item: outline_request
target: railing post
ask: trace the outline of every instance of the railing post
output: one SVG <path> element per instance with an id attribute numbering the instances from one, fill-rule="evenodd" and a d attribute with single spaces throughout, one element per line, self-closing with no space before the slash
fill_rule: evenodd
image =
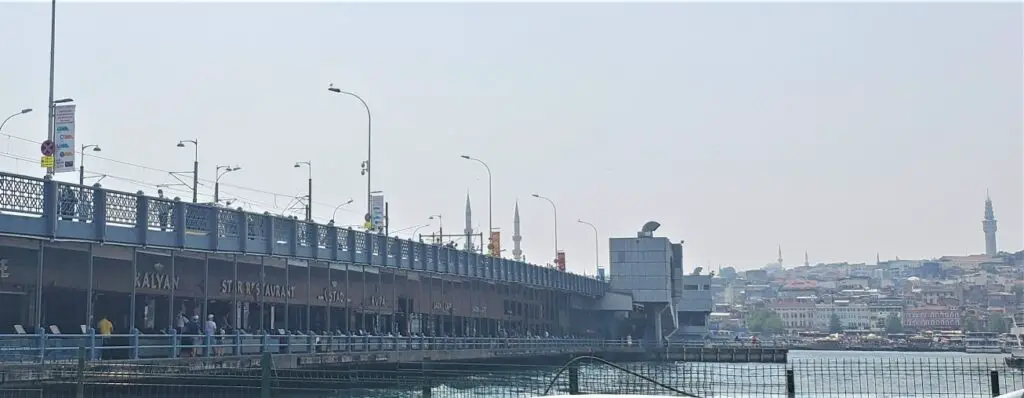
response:
<path id="1" fill-rule="evenodd" d="M 131 348 L 130 359 L 139 359 L 140 355 L 140 331 L 136 328 L 131 329 L 131 335 L 130 340 Z"/>
<path id="2" fill-rule="evenodd" d="M 168 334 L 171 341 L 171 347 L 170 358 L 177 358 L 179 355 L 179 339 L 177 335 L 177 330 L 174 328 L 170 328 Z"/>
<path id="3" fill-rule="evenodd" d="M 299 244 L 299 221 L 295 219 L 289 219 L 287 225 L 287 231 L 289 236 L 288 249 L 288 254 L 292 256 L 297 256 L 297 252 Z M 306 239 L 308 242 L 308 235 Z"/>
<path id="4" fill-rule="evenodd" d="M 46 363 L 45 362 L 47 343 L 47 336 L 44 329 L 41 327 L 36 327 L 36 333 L 38 337 L 38 341 L 39 361 L 40 364 Z"/>
<path id="5" fill-rule="evenodd" d="M 204 351 L 205 357 L 213 357 L 213 335 L 204 333 Z"/>
<path id="6" fill-rule="evenodd" d="M 220 228 L 220 221 L 219 221 L 221 214 L 220 209 L 215 206 L 207 206 L 203 209 L 207 214 L 207 226 L 210 249 L 214 251 L 217 251 L 219 247 L 219 243 L 221 235 Z"/>
<path id="7" fill-rule="evenodd" d="M 786 390 L 788 398 L 793 398 L 796 396 L 795 381 L 795 375 L 793 369 L 787 369 L 785 375 L 786 373 Z"/>
<path id="8" fill-rule="evenodd" d="M 231 217 L 235 218 L 238 226 L 239 251 L 243 253 L 247 253 L 247 243 L 251 235 L 255 235 L 250 232 L 251 226 L 249 221 L 250 219 L 246 213 L 239 208 L 238 210 L 230 212 Z"/>
<path id="9" fill-rule="evenodd" d="M 172 229 L 174 233 L 176 247 L 184 249 L 187 229 L 187 218 L 188 204 L 182 201 L 180 197 L 175 197 L 173 204 L 174 211 L 173 212 Z"/>
<path id="10" fill-rule="evenodd" d="M 93 184 L 93 193 L 92 214 L 91 216 L 94 229 L 94 233 L 97 240 L 101 242 L 105 242 L 106 232 L 107 197 L 106 192 L 99 183 Z"/>
<path id="11" fill-rule="evenodd" d="M 581 394 L 579 386 L 579 368 L 577 363 L 571 363 L 568 369 L 568 389 L 570 395 L 577 395 Z"/>
<path id="12" fill-rule="evenodd" d="M 1001 395 L 999 377 L 998 371 L 994 369 L 990 371 L 990 379 L 991 393 L 993 397 L 997 397 L 997 396 Z"/>
<path id="13" fill-rule="evenodd" d="M 136 236 L 138 240 L 137 243 L 144 247 L 147 246 L 149 228 L 149 215 L 150 201 L 148 197 L 146 197 L 143 191 L 140 190 L 136 192 Z"/>
<path id="14" fill-rule="evenodd" d="M 97 346 L 97 341 L 96 332 L 95 328 L 90 327 L 88 329 L 89 340 L 89 345 L 90 349 L 89 352 L 89 360 L 92 361 L 100 358 L 99 349 Z"/>
<path id="15" fill-rule="evenodd" d="M 58 205 L 58 189 L 57 182 L 53 179 L 52 175 L 45 175 L 43 185 L 43 207 L 42 211 L 44 220 L 46 223 L 45 230 L 46 236 L 53 238 L 56 236 L 57 221 L 59 216 Z"/>
<path id="16" fill-rule="evenodd" d="M 264 352 L 261 356 L 261 362 L 260 360 L 261 369 L 260 398 L 271 398 L 271 385 L 270 381 L 272 368 L 272 359 L 269 352 Z"/>
<path id="17" fill-rule="evenodd" d="M 276 241 L 277 241 L 275 230 L 280 227 L 273 216 L 268 212 L 265 212 L 263 216 L 264 218 L 264 229 L 266 246 L 265 249 L 265 254 L 271 255 L 275 254 Z"/>
<path id="18" fill-rule="evenodd" d="M 76 398 L 84 398 L 84 374 L 86 359 L 86 348 L 83 346 L 79 346 L 77 354 L 76 381 Z"/>

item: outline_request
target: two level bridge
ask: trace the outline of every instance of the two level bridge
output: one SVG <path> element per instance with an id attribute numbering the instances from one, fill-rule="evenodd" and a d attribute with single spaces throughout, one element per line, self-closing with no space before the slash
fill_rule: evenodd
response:
<path id="1" fill-rule="evenodd" d="M 590 309 L 608 287 L 601 281 L 530 264 L 391 237 L 271 215 L 145 196 L 142 192 L 128 193 L 14 174 L 0 173 L 0 298 L 0 333 L 39 333 L 43 327 L 48 333 L 85 334 L 103 317 L 113 322 L 115 334 L 158 334 L 176 326 L 180 316 L 213 316 L 220 328 L 254 333 L 298 331 L 373 335 L 459 337 L 511 337 L 532 335 L 581 336 L 601 334 L 604 328 Z"/>

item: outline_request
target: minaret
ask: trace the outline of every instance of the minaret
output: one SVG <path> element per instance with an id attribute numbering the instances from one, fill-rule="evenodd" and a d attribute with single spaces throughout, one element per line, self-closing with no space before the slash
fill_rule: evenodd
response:
<path id="1" fill-rule="evenodd" d="M 805 260 L 804 265 L 808 267 L 810 266 L 808 253 L 809 252 L 805 251 Z"/>
<path id="2" fill-rule="evenodd" d="M 465 209 L 466 223 L 464 232 L 465 234 L 465 249 L 470 252 L 474 251 L 473 238 L 472 215 L 470 197 L 467 192 L 466 201 L 466 211 Z"/>
<path id="3" fill-rule="evenodd" d="M 783 262 L 782 252 L 781 249 L 781 244 L 778 249 L 778 257 L 777 261 L 779 266 L 782 266 Z"/>
<path id="4" fill-rule="evenodd" d="M 522 256 L 521 243 L 522 238 L 520 234 L 520 217 L 519 212 L 518 201 L 517 200 L 515 205 L 514 220 L 514 226 L 513 235 L 512 239 L 514 243 L 513 253 L 513 258 L 517 261 L 524 261 Z"/>
<path id="5" fill-rule="evenodd" d="M 991 256 L 996 256 L 997 254 L 996 234 L 997 228 L 997 222 L 994 216 L 993 204 L 990 197 L 986 191 L 985 209 L 984 214 L 984 220 L 982 221 L 985 238 L 986 255 Z"/>

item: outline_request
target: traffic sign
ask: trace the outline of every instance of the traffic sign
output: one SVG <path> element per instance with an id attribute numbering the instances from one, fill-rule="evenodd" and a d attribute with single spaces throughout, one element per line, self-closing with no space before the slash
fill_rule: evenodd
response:
<path id="1" fill-rule="evenodd" d="M 56 150 L 56 146 L 53 141 L 48 139 L 42 142 L 40 147 L 42 155 L 52 157 Z"/>
<path id="2" fill-rule="evenodd" d="M 40 166 L 44 168 L 53 168 L 55 164 L 55 160 L 54 156 L 50 155 L 51 156 L 43 156 L 41 159 Z"/>

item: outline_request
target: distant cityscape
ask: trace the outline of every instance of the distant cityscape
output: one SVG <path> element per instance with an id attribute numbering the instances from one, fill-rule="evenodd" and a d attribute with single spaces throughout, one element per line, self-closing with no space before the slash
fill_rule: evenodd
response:
<path id="1" fill-rule="evenodd" d="M 918 333 L 936 331 L 952 331 L 1008 333 L 1015 319 L 1020 322 L 1024 317 L 1024 250 L 1015 252 L 998 251 L 996 243 L 996 221 L 991 198 L 986 198 L 982 229 L 985 245 L 985 254 L 917 259 L 876 260 L 875 264 L 856 264 L 846 263 L 810 264 L 805 252 L 804 266 L 783 267 L 781 247 L 778 261 L 759 269 L 740 272 L 731 267 L 720 268 L 710 284 L 715 307 L 709 318 L 709 328 L 713 331 L 738 331 L 771 334 L 797 334 L 803 332 L 839 333 Z"/>

